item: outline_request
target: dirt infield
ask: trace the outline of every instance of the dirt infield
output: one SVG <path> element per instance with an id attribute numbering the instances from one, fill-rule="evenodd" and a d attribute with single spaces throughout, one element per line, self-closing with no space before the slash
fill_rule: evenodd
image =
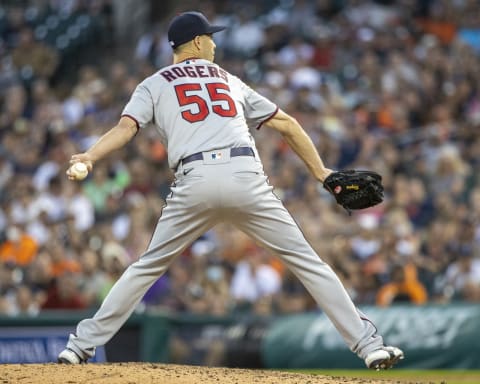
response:
<path id="1" fill-rule="evenodd" d="M 193 384 L 199 383 L 204 384 L 292 384 L 378 384 L 385 384 L 392 381 L 361 379 L 354 379 L 350 378 L 291 373 L 275 371 L 237 369 L 223 368 L 215 368 L 144 363 L 114 363 L 110 364 L 88 364 L 76 366 L 52 364 L 22 364 L 0 365 L 0 384 L 31 384 L 35 383 L 64 384 L 96 383 L 103 384 Z"/>

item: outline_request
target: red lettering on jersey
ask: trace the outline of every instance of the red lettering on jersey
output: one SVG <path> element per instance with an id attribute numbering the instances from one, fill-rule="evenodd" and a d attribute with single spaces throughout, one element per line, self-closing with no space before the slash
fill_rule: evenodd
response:
<path id="1" fill-rule="evenodd" d="M 197 74 L 198 72 L 199 77 L 208 77 L 208 76 L 205 72 L 205 66 L 200 66 L 196 65 L 195 67 Z"/>
<path id="2" fill-rule="evenodd" d="M 212 106 L 212 111 L 220 116 L 227 117 L 233 117 L 237 115 L 237 111 L 234 100 L 230 97 L 230 89 L 227 84 L 219 83 L 207 83 L 206 85 L 210 98 L 212 102 L 220 102 Z"/>
<path id="3" fill-rule="evenodd" d="M 159 73 L 168 81 L 171 82 L 171 81 L 176 79 L 176 78 L 170 71 L 166 70 Z"/>
<path id="4" fill-rule="evenodd" d="M 190 93 L 196 91 L 200 91 L 202 88 L 200 84 L 194 83 L 190 84 L 188 83 L 186 84 L 180 84 L 175 86 L 175 90 L 180 107 L 181 106 L 196 105 L 197 112 L 194 107 L 181 112 L 182 118 L 191 123 L 202 121 L 207 117 L 209 113 L 209 109 L 207 103 L 203 98 L 198 95 Z"/>
<path id="5" fill-rule="evenodd" d="M 223 117 L 233 117 L 237 115 L 237 111 L 235 103 L 230 94 L 230 89 L 228 85 L 223 83 L 218 82 L 216 83 L 208 83 L 204 85 L 197 83 L 178 84 L 174 87 L 180 107 L 187 107 L 181 113 L 183 119 L 191 123 L 202 121 L 210 114 L 209 105 L 213 113 Z M 204 86 L 207 88 L 209 99 L 194 93 L 202 90 Z"/>
<path id="6" fill-rule="evenodd" d="M 186 75 L 183 71 L 182 68 L 178 67 L 173 67 L 172 69 L 172 73 L 173 72 L 179 77 L 186 77 Z"/>
<path id="7" fill-rule="evenodd" d="M 198 77 L 198 76 L 194 69 L 190 66 L 184 66 L 184 70 L 189 77 L 196 77 L 194 78 Z"/>
<path id="8" fill-rule="evenodd" d="M 207 66 L 209 73 L 210 76 L 213 77 L 219 78 L 220 77 L 218 71 L 216 67 L 211 66 Z"/>
<path id="9" fill-rule="evenodd" d="M 227 83 L 228 81 L 228 79 L 227 72 L 220 68 L 219 67 L 219 72 L 220 76 L 219 77 L 226 81 Z"/>

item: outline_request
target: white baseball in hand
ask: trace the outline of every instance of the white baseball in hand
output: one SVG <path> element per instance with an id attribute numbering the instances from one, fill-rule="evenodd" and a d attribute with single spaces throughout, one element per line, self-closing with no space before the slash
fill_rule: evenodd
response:
<path id="1" fill-rule="evenodd" d="M 87 166 L 83 163 L 82 162 L 78 162 L 73 164 L 70 168 L 70 174 L 77 180 L 82 180 L 86 178 L 88 174 L 88 170 Z"/>

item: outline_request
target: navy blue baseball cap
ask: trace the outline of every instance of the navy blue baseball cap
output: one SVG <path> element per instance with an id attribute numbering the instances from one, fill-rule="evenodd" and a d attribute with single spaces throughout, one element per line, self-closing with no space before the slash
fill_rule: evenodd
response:
<path id="1" fill-rule="evenodd" d="M 167 34 L 170 45 L 173 49 L 185 43 L 192 40 L 197 36 L 208 34 L 212 34 L 223 30 L 227 27 L 223 26 L 211 25 L 205 16 L 199 12 L 185 12 L 174 17 L 169 26 Z"/>

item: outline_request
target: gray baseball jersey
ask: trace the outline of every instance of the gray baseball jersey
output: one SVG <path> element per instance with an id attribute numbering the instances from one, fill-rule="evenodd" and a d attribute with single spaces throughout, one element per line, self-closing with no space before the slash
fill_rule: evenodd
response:
<path id="1" fill-rule="evenodd" d="M 303 235 L 297 224 L 278 198 L 274 194 L 257 154 L 249 129 L 260 125 L 275 113 L 277 107 L 218 66 L 204 60 L 189 60 L 167 67 L 143 81 L 138 87 L 122 113 L 136 120 L 141 129 L 153 122 L 168 150 L 170 167 L 175 170 L 175 182 L 171 185 L 172 192 L 167 199 L 147 250 L 137 261 L 131 264 L 112 288 L 94 317 L 80 322 L 75 334 L 70 335 L 67 347 L 84 359 L 93 356 L 96 346 L 105 344 L 125 322 L 150 286 L 162 275 L 177 256 L 196 239 L 219 222 L 229 222 L 278 255 L 300 280 L 337 328 L 352 351 L 364 359 L 368 353 L 383 346 L 383 338 L 376 334 L 376 328 L 355 307 L 334 271 L 320 259 Z"/>
<path id="2" fill-rule="evenodd" d="M 175 169 L 180 159 L 192 154 L 215 149 L 250 146 L 255 150 L 255 144 L 250 134 L 249 128 L 257 128 L 278 110 L 276 105 L 250 88 L 238 78 L 228 73 L 217 65 L 206 60 L 191 59 L 162 69 L 139 84 L 122 114 L 134 118 L 141 129 L 153 122 L 168 153 L 170 167 Z"/>

